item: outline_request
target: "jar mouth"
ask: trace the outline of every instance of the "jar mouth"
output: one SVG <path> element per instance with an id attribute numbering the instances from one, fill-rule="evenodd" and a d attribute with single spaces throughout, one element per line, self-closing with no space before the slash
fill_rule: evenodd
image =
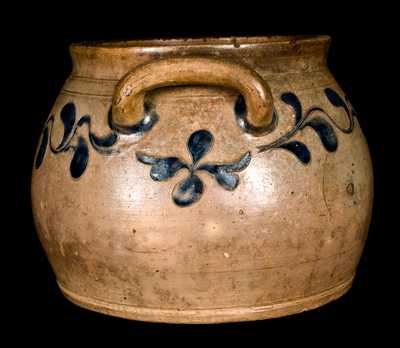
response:
<path id="1" fill-rule="evenodd" d="M 327 55 L 330 44 L 330 37 L 325 35 L 302 35 L 300 36 L 263 36 L 239 37 L 180 38 L 120 41 L 98 41 L 77 43 L 70 45 L 70 52 L 73 63 L 73 75 L 87 78 L 109 80 L 119 80 L 129 71 L 154 59 L 170 57 L 199 56 L 207 56 L 241 62 L 266 73 L 289 72 L 319 71 L 326 68 Z"/>
<path id="2" fill-rule="evenodd" d="M 330 41 L 330 37 L 326 35 L 294 35 L 290 36 L 256 36 L 242 37 L 238 36 L 228 37 L 187 38 L 150 39 L 142 40 L 112 41 L 97 41 L 74 43 L 70 47 L 83 48 L 139 48 L 176 47 L 200 47 L 204 46 L 219 47 L 234 47 L 238 48 L 242 46 L 272 45 L 276 44 L 283 45 L 291 45 L 309 42 L 313 43 Z"/>

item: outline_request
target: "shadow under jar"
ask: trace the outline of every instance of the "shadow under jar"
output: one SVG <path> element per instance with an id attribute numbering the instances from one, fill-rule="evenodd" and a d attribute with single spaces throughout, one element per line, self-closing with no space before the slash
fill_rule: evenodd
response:
<path id="1" fill-rule="evenodd" d="M 351 286 L 366 238 L 371 214 L 373 185 L 371 162 L 367 145 L 352 107 L 326 66 L 329 37 L 265 37 L 84 43 L 70 45 L 74 69 L 65 83 L 44 126 L 34 164 L 32 180 L 32 200 L 34 217 L 38 233 L 64 296 L 80 306 L 107 314 L 144 321 L 184 323 L 213 323 L 262 319 L 287 315 L 318 307 L 343 295 Z"/>

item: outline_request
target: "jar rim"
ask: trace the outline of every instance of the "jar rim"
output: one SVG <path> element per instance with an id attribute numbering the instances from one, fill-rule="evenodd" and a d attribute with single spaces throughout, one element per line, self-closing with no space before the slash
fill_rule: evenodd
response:
<path id="1" fill-rule="evenodd" d="M 221 37 L 191 38 L 164 38 L 154 39 L 132 40 L 87 41 L 75 43 L 71 44 L 71 48 L 102 48 L 107 49 L 130 48 L 147 48 L 170 47 L 202 47 L 206 46 L 217 47 L 233 47 L 250 46 L 282 44 L 292 45 L 304 43 L 308 42 L 313 43 L 330 41 L 330 36 L 326 35 L 292 35 L 290 36 L 243 36 Z"/>

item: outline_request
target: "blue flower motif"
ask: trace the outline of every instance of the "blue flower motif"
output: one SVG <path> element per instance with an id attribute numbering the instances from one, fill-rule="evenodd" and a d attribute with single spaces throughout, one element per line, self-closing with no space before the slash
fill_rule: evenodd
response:
<path id="1" fill-rule="evenodd" d="M 172 199 L 178 206 L 183 207 L 188 206 L 198 201 L 203 193 L 204 189 L 203 183 L 196 173 L 198 171 L 205 171 L 212 175 L 220 185 L 226 190 L 232 191 L 239 185 L 239 177 L 235 173 L 243 170 L 249 165 L 251 158 L 250 152 L 247 152 L 236 162 L 228 164 L 213 164 L 211 163 L 199 164 L 199 162 L 210 150 L 213 144 L 214 139 L 212 134 L 206 130 L 199 130 L 191 134 L 187 142 L 187 146 L 192 158 L 192 163 L 188 164 L 176 157 L 163 157 L 159 158 L 141 153 L 136 154 L 137 159 L 142 163 L 152 166 L 150 172 L 151 178 L 155 181 L 165 181 L 174 176 L 180 169 L 188 169 L 189 175 L 175 186 L 172 193 Z"/>

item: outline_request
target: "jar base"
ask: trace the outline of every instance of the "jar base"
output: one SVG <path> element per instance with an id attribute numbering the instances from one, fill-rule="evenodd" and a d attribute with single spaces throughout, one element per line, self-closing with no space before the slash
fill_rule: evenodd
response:
<path id="1" fill-rule="evenodd" d="M 193 324 L 221 323 L 260 320 L 273 318 L 290 315 L 317 308 L 334 300 L 345 294 L 352 287 L 353 277 L 337 286 L 311 296 L 286 302 L 254 307 L 237 307 L 233 308 L 201 309 L 180 310 L 176 309 L 163 309 L 136 307 L 122 304 L 110 303 L 95 299 L 79 295 L 58 284 L 64 296 L 73 303 L 81 307 L 108 315 L 129 319 L 150 322 Z"/>

